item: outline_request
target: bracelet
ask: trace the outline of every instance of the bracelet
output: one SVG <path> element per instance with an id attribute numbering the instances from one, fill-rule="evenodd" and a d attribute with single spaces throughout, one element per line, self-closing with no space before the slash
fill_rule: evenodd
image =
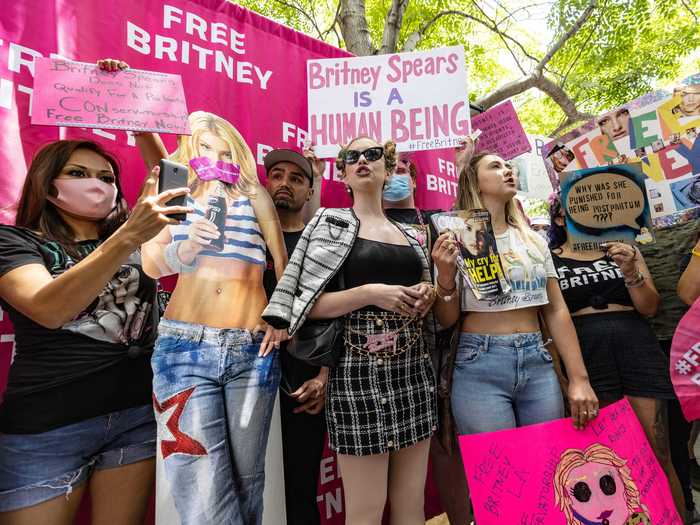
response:
<path id="1" fill-rule="evenodd" d="M 691 251 L 691 253 L 693 256 L 700 257 L 700 250 L 699 252 L 696 248 L 692 248 Z"/>
<path id="2" fill-rule="evenodd" d="M 436 278 L 436 283 L 434 287 L 435 295 L 446 302 L 450 302 L 453 298 L 455 292 L 456 292 L 457 287 L 456 285 L 450 289 L 447 289 L 442 286 Z M 441 294 L 441 290 L 445 292 L 445 296 Z"/>
<path id="3" fill-rule="evenodd" d="M 624 278 L 624 283 L 627 288 L 633 288 L 638 287 L 643 285 L 645 278 L 644 274 L 638 269 L 635 277 L 629 280 Z"/>
<path id="4" fill-rule="evenodd" d="M 182 241 L 177 241 L 169 244 L 164 251 L 164 258 L 167 265 L 176 273 L 182 273 L 191 272 L 196 270 L 196 264 L 186 265 L 181 261 L 177 252 Z"/>

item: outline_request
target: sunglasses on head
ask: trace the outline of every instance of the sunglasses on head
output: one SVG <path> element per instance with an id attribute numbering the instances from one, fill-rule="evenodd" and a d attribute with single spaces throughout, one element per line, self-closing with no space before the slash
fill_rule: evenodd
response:
<path id="1" fill-rule="evenodd" d="M 371 162 L 375 161 L 381 158 L 384 154 L 384 150 L 382 146 L 377 146 L 363 150 L 365 151 L 351 150 L 346 150 L 344 157 L 345 163 L 348 165 L 354 164 L 358 162 L 361 156 L 365 157 L 366 161 Z"/>

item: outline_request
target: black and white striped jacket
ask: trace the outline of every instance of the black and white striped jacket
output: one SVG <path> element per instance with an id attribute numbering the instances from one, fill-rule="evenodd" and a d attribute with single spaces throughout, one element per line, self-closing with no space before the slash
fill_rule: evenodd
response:
<path id="1" fill-rule="evenodd" d="M 320 208 L 304 230 L 281 278 L 262 316 L 265 321 L 276 328 L 287 328 L 290 335 L 294 334 L 304 323 L 309 312 L 328 283 L 342 266 L 349 254 L 358 234 L 360 223 L 352 208 Z M 428 256 L 416 238 L 414 228 L 395 222 L 420 257 L 423 267 L 422 281 L 432 282 Z M 430 348 L 434 348 L 434 335 L 435 327 L 432 313 L 428 313 L 424 321 L 426 340 Z"/>

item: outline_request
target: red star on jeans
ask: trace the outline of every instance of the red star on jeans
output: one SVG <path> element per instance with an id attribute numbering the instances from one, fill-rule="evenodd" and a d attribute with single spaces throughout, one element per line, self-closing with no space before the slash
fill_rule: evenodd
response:
<path id="1" fill-rule="evenodd" d="M 165 425 L 160 425 L 161 430 L 167 429 L 173 439 L 165 439 L 161 438 L 161 451 L 164 459 L 172 454 L 177 453 L 192 455 L 206 455 L 207 451 L 200 443 L 190 436 L 181 431 L 179 427 L 179 420 L 184 410 L 186 403 L 196 387 L 192 387 L 173 396 L 167 399 L 161 404 L 153 393 L 153 398 L 154 406 L 160 420 L 165 421 Z"/>

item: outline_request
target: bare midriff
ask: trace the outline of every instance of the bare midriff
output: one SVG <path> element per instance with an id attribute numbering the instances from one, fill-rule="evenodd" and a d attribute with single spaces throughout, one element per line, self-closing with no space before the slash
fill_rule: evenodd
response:
<path id="1" fill-rule="evenodd" d="M 177 284 L 164 315 L 166 319 L 205 325 L 217 328 L 238 328 L 252 330 L 259 329 L 262 323 L 261 314 L 268 302 L 263 286 L 263 266 L 236 260 L 204 256 L 198 258 L 197 271 L 179 274 Z"/>
<path id="2" fill-rule="evenodd" d="M 516 333 L 522 333 L 539 332 L 540 328 L 537 314 L 538 307 L 520 308 L 519 309 L 495 312 L 468 312 L 464 317 L 461 327 L 461 332 L 489 335 L 506 335 Z"/>
<path id="3" fill-rule="evenodd" d="M 634 307 L 626 305 L 612 304 L 608 304 L 606 308 L 602 309 L 596 309 L 592 307 L 587 307 L 580 309 L 570 315 L 573 317 L 594 314 L 604 313 L 609 312 L 613 312 L 634 311 L 635 309 Z"/>

